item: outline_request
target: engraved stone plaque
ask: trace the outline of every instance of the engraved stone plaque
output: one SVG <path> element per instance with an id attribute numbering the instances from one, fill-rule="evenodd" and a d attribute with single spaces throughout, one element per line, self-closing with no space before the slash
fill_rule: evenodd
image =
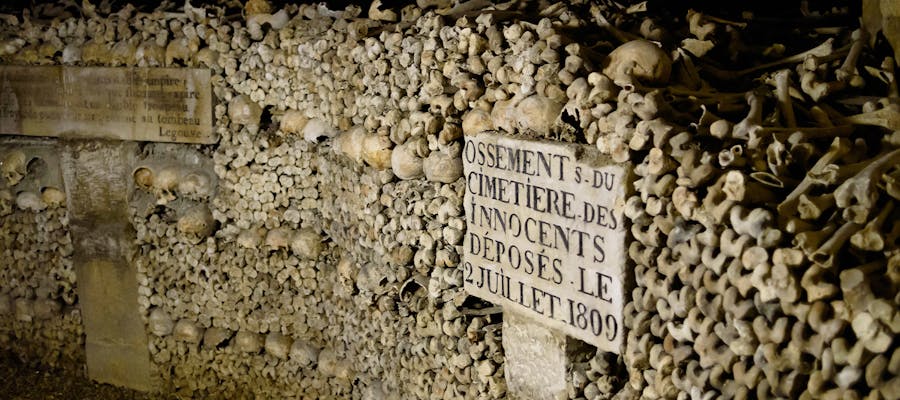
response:
<path id="1" fill-rule="evenodd" d="M 64 137 L 103 138 L 123 140 L 214 144 L 217 140 L 212 123 L 212 97 L 209 70 L 182 68 L 140 68 L 0 66 L 0 134 Z"/>
<path id="2" fill-rule="evenodd" d="M 464 286 L 468 293 L 514 310 L 537 321 L 610 352 L 620 353 L 624 336 L 622 318 L 626 254 L 625 245 L 626 230 L 623 212 L 630 168 L 605 158 L 592 146 L 520 139 L 491 133 L 466 136 L 463 157 L 466 189 L 465 204 L 467 231 L 464 241 Z"/>

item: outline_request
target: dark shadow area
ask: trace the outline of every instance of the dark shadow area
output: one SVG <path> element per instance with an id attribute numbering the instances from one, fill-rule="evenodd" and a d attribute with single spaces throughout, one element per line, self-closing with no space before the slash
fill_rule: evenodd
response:
<path id="1" fill-rule="evenodd" d="M 89 380 L 84 375 L 71 370 L 58 369 L 36 368 L 23 362 L 16 356 L 8 352 L 0 352 L 0 399 L 13 400 L 80 400 L 84 399 L 99 400 L 161 400 L 170 398 L 155 394 L 150 394 L 121 388 L 106 384 L 100 384 Z"/>

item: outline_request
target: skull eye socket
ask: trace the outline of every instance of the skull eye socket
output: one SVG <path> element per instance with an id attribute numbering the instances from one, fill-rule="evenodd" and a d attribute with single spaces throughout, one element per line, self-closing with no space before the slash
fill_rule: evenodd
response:
<path id="1" fill-rule="evenodd" d="M 13 206 L 15 198 L 10 190 L 2 189 L 0 192 L 0 216 L 5 216 L 10 214 L 13 210 Z"/>
<path id="2" fill-rule="evenodd" d="M 41 176 L 47 171 L 48 167 L 46 162 L 40 157 L 33 157 L 28 163 L 26 168 L 27 174 L 34 176 Z"/>

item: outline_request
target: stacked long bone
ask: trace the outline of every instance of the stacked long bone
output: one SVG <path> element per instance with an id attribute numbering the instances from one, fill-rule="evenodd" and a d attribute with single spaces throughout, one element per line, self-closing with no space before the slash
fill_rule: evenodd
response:
<path id="1" fill-rule="evenodd" d="M 611 154 L 636 161 L 635 193 L 626 207 L 635 240 L 628 251 L 636 264 L 637 287 L 628 308 L 633 310 L 625 359 L 631 377 L 627 390 L 647 397 L 808 398 L 896 398 L 900 358 L 894 338 L 898 330 L 897 239 L 894 180 L 896 175 L 898 118 L 896 64 L 883 37 L 875 37 L 866 27 L 833 29 L 834 36 L 823 37 L 810 33 L 810 48 L 766 62 L 765 53 L 785 51 L 780 43 L 752 43 L 753 21 L 730 21 L 690 11 L 686 17 L 690 34 L 674 52 L 674 80 L 667 88 L 641 88 L 643 101 L 660 106 L 648 115 L 635 102 L 621 101 L 606 120 L 622 137 L 610 146 Z M 729 70 L 726 55 L 740 58 L 759 57 L 755 64 Z M 734 49 L 766 49 L 762 54 L 737 54 Z M 746 92 L 716 91 L 710 82 L 721 88 L 746 87 Z"/>

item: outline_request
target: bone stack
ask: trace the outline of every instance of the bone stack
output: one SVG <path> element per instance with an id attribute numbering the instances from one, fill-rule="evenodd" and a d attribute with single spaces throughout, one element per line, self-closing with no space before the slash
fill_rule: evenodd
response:
<path id="1" fill-rule="evenodd" d="M 347 397 L 361 383 L 369 395 L 431 397 L 437 390 L 447 399 L 480 392 L 491 398 L 505 395 L 499 327 L 493 313 L 480 314 L 467 308 L 458 266 L 463 225 L 459 159 L 459 111 L 416 103 L 414 90 L 396 100 L 391 93 L 419 87 L 395 82 L 407 76 L 392 63 L 414 64 L 423 71 L 442 73 L 436 59 L 403 61 L 400 48 L 421 48 L 420 31 L 429 30 L 438 38 L 441 17 L 432 14 L 404 32 L 366 36 L 367 20 L 357 18 L 359 10 L 337 12 L 314 6 L 248 13 L 247 25 L 222 22 L 223 10 L 212 9 L 148 15 L 130 11 L 86 22 L 93 64 L 199 66 L 212 68 L 219 144 L 213 151 L 148 144 L 133 171 L 132 218 L 141 251 L 136 259 L 142 311 L 147 321 L 151 355 L 159 381 L 167 388 L 197 397 L 209 393 L 258 393 L 258 382 L 269 382 L 266 396 Z M 392 173 L 393 147 L 400 145 L 408 151 L 395 169 L 407 166 L 402 182 Z M 447 118 L 457 118 L 448 129 L 438 130 Z M 75 55 L 79 40 L 72 39 L 68 54 Z M 83 65 L 87 59 L 71 56 L 71 65 Z M 442 77 L 436 91 L 452 88 Z M 102 53 L 109 48 L 120 50 L 120 57 Z M 196 58 L 184 57 L 196 47 Z"/>
<path id="2" fill-rule="evenodd" d="M 892 230 L 882 222 L 896 218 L 889 186 L 898 149 L 891 133 L 898 112 L 891 99 L 896 93 L 892 60 L 865 47 L 862 30 L 840 29 L 824 43 L 762 67 L 729 72 L 709 65 L 722 54 L 711 50 L 723 37 L 730 37 L 732 45 L 753 46 L 749 23 L 729 21 L 691 11 L 686 17 L 692 37 L 683 40 L 673 56 L 681 80 L 664 89 L 642 88 L 644 98 L 670 99 L 665 122 L 639 115 L 623 157 L 635 159 L 635 193 L 626 206 L 634 237 L 629 252 L 637 267 L 625 359 L 631 378 L 627 389 L 648 398 L 686 396 L 707 398 L 725 394 L 736 397 L 827 398 L 893 397 L 891 386 L 900 381 L 886 363 L 895 350 L 892 322 L 897 308 L 896 283 L 890 277 L 897 246 Z M 705 81 L 687 80 L 685 76 L 748 85 L 746 94 L 714 92 Z M 846 101 L 863 90 L 873 97 L 862 103 Z M 860 51 L 871 64 L 862 66 Z M 705 66 L 698 75 L 694 63 Z"/>
<path id="3" fill-rule="evenodd" d="M 211 69 L 217 146 L 146 145 L 134 170 L 131 217 L 136 234 L 139 301 L 150 339 L 149 348 L 159 385 L 184 397 L 429 398 L 505 398 L 499 309 L 464 294 L 460 264 L 465 223 L 460 138 L 484 130 L 593 145 L 616 161 L 635 163 L 634 194 L 623 207 L 631 223 L 630 255 L 635 277 L 625 310 L 626 339 L 622 357 L 583 347 L 572 355 L 567 381 L 570 399 L 690 397 L 887 397 L 896 394 L 896 247 L 897 150 L 895 63 L 875 51 L 863 30 L 818 29 L 833 38 L 821 45 L 780 44 L 755 43 L 749 21 L 733 21 L 692 11 L 678 16 L 614 4 L 555 4 L 535 12 L 527 4 L 435 1 L 391 9 L 381 3 L 335 11 L 316 4 L 274 8 L 263 0 L 250 0 L 242 10 L 228 6 L 106 10 L 84 1 L 79 8 L 36 6 L 33 13 L 0 18 L 0 54 L 6 64 L 199 67 Z M 24 310 L 52 292 L 60 303 L 66 332 L 78 332 L 77 311 L 66 313 L 74 298 L 64 206 L 43 206 L 56 192 L 21 194 L 0 185 L 3 243 L 0 259 L 17 260 L 5 282 L 28 282 L 7 288 L 11 310 Z M 40 280 L 59 275 L 59 291 L 43 291 Z M 25 272 L 24 265 L 49 266 L 60 271 Z M 17 155 L 2 167 L 22 174 Z M 737 93 L 714 91 L 712 84 L 741 88 Z M 33 241 L 41 251 L 26 252 L 16 246 Z M 770 65 L 769 56 L 800 54 Z M 752 67 L 736 72 L 722 68 L 736 63 Z M 689 26 L 663 26 L 662 21 L 682 21 Z M 586 40 L 572 32 L 593 32 Z"/>
<path id="4" fill-rule="evenodd" d="M 0 341 L 5 349 L 11 351 L 30 365 L 73 368 L 84 363 L 84 332 L 76 292 L 76 282 L 72 259 L 73 245 L 69 230 L 64 189 L 59 178 L 58 166 L 50 158 L 56 156 L 56 148 L 36 141 L 20 139 L 8 139 L 0 142 L 0 227 L 0 259 L 4 260 L 0 276 Z"/>

